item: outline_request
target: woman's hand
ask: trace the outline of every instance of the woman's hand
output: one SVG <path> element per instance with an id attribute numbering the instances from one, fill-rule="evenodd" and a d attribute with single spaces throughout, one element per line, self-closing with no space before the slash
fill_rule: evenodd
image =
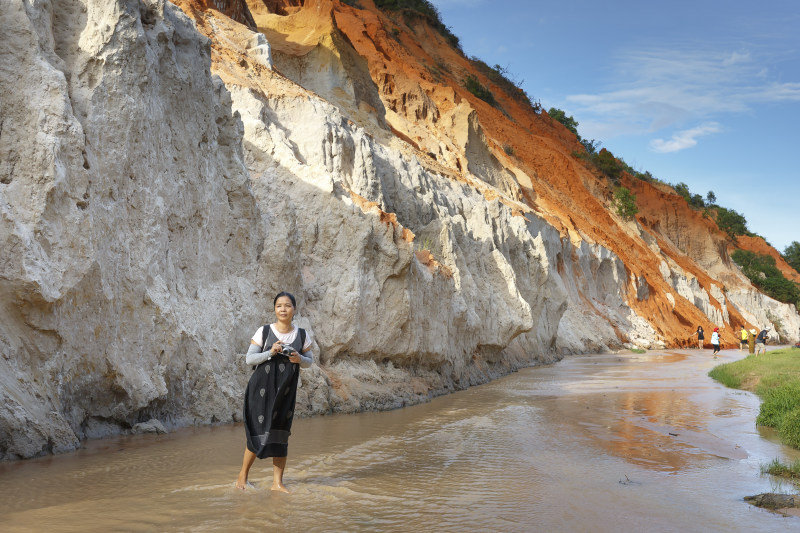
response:
<path id="1" fill-rule="evenodd" d="M 300 355 L 295 351 L 293 351 L 291 355 L 289 357 L 289 361 L 293 363 L 299 364 L 301 361 Z"/>
<path id="2" fill-rule="evenodd" d="M 269 352 L 273 355 L 275 355 L 281 351 L 282 349 L 280 342 L 275 342 L 272 346 Z"/>

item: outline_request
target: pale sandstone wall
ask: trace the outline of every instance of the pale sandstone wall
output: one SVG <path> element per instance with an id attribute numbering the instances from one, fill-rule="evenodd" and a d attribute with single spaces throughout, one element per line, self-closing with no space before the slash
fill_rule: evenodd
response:
<path id="1" fill-rule="evenodd" d="M 728 296 L 731 301 L 747 320 L 758 328 L 769 328 L 769 342 L 774 343 L 779 343 L 779 334 L 784 342 L 795 343 L 800 337 L 800 318 L 794 305 L 779 302 L 753 289 L 737 289 L 729 292 Z"/>

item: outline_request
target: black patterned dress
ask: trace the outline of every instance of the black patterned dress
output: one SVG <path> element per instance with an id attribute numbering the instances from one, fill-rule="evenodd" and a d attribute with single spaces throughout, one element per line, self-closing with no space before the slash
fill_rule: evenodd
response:
<path id="1" fill-rule="evenodd" d="M 299 365 L 289 361 L 288 357 L 279 354 L 258 365 L 255 369 L 246 387 L 243 411 L 248 449 L 261 459 L 269 457 L 286 457 L 288 453 L 288 443 L 294 412 L 299 374 Z M 262 346 L 262 351 L 266 351 L 278 340 L 270 327 L 265 325 L 263 332 L 269 332 Z M 302 350 L 305 333 L 301 328 L 291 345 L 299 354 Z"/>

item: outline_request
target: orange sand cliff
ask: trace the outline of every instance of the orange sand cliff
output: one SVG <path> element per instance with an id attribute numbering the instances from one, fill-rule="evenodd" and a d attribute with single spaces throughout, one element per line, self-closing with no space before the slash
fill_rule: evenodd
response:
<path id="1" fill-rule="evenodd" d="M 708 292 L 747 284 L 728 258 L 730 243 L 713 222 L 690 208 L 682 198 L 653 184 L 623 176 L 622 183 L 638 196 L 638 224 L 619 219 L 611 208 L 612 186 L 572 153 L 582 149 L 574 135 L 544 112 L 537 114 L 531 106 L 508 96 L 421 18 L 377 9 L 371 0 L 358 0 L 359 9 L 335 0 L 176 0 L 176 4 L 197 21 L 198 26 L 212 41 L 212 67 L 226 82 L 258 86 L 263 78 L 281 76 L 281 68 L 322 49 L 334 61 L 340 61 L 352 79 L 353 94 L 322 95 L 343 108 L 356 123 L 389 133 L 434 171 L 474 187 L 489 199 L 497 198 L 521 216 L 534 210 L 573 243 L 584 241 L 609 248 L 623 261 L 630 279 L 647 285 L 647 296 L 640 300 L 632 289 L 627 303 L 656 330 L 669 345 L 690 345 L 693 332 L 700 323 L 709 331 L 714 326 L 700 309 L 678 294 L 662 274 L 661 265 L 669 260 Z M 250 20 L 268 38 L 275 61 L 275 73 L 258 67 L 233 44 L 247 39 Z M 742 324 L 752 327 L 729 301 L 723 304 L 710 296 L 711 306 L 720 310 L 726 305 L 730 323 L 721 331 L 724 344 L 736 344 L 735 328 Z M 799 276 L 761 238 L 740 238 L 742 248 L 772 255 L 787 277 L 800 282 Z M 469 74 L 476 76 L 496 96 L 497 108 L 477 98 L 464 88 L 462 81 Z M 506 169 L 492 184 L 475 178 L 480 172 L 468 172 L 478 156 L 484 158 L 485 167 Z M 477 138 L 486 149 L 476 156 Z M 365 66 L 369 79 L 358 77 Z M 236 22 L 226 19 L 231 13 Z"/>

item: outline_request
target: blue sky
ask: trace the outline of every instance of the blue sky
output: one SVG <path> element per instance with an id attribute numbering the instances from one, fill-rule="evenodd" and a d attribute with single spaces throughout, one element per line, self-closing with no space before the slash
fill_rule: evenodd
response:
<path id="1" fill-rule="evenodd" d="M 781 252 L 791 241 L 800 241 L 800 10 L 800 0 L 698 0 L 655 3 L 629 0 L 610 1 L 432 0 L 445 22 L 459 38 L 466 54 L 506 68 L 533 100 L 539 100 L 545 109 L 557 106 L 579 122 L 578 130 L 583 138 L 594 139 L 639 171 L 649 171 L 664 182 L 687 182 L 692 193 L 704 195 L 713 189 L 719 205 L 736 210 L 746 216 L 750 230 L 763 236 Z"/>

